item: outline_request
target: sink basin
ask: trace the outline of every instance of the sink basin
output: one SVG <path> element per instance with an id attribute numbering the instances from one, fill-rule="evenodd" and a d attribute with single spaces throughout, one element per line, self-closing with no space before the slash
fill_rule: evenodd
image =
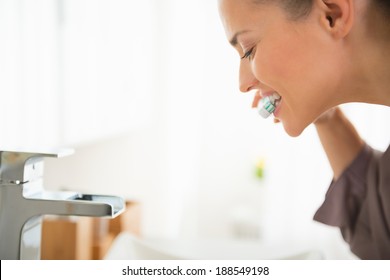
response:
<path id="1" fill-rule="evenodd" d="M 260 259 L 264 260 L 293 259 L 307 260 L 312 259 L 324 259 L 323 255 L 319 251 L 308 248 L 300 247 L 292 244 L 288 245 L 271 246 L 255 241 L 221 240 L 178 240 L 156 239 L 141 239 L 128 233 L 121 233 L 114 241 L 105 258 L 108 260 L 123 260 L 127 259 L 142 260 L 152 260 L 187 259 L 228 260 L 253 260 Z"/>

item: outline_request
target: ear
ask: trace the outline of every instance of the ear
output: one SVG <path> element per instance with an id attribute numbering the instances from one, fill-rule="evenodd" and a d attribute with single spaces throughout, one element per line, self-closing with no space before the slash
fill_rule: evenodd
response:
<path id="1" fill-rule="evenodd" d="M 342 38 L 349 34 L 354 22 L 354 14 L 355 16 L 354 7 L 354 0 L 320 0 L 322 8 L 321 18 L 321 22 L 326 29 L 330 32 L 333 37 L 338 38 Z"/>

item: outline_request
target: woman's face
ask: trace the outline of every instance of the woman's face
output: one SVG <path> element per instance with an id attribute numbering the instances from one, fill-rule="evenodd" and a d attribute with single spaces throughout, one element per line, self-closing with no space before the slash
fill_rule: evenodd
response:
<path id="1" fill-rule="evenodd" d="M 340 83 L 342 70 L 340 60 L 344 59 L 339 50 L 339 46 L 332 38 L 321 23 L 321 11 L 314 6 L 309 15 L 303 19 L 291 20 L 285 10 L 270 1 L 271 4 L 253 4 L 251 0 L 220 0 L 220 14 L 228 40 L 238 52 L 241 58 L 239 80 L 241 92 L 257 91 L 252 105 L 256 107 L 261 97 L 276 92 L 283 98 L 274 113 L 275 117 L 282 122 L 287 133 L 292 136 L 297 136 L 321 114 L 335 105 L 336 86 Z"/>

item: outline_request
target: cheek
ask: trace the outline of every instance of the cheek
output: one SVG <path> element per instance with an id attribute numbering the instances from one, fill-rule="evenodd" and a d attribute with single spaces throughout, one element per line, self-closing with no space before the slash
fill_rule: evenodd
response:
<path id="1" fill-rule="evenodd" d="M 292 111 L 298 114 L 302 111 L 302 107 L 311 108 L 314 110 L 324 102 L 328 88 L 329 74 L 324 65 L 323 53 L 314 43 L 299 37 L 286 36 L 283 38 L 278 38 L 262 46 L 256 53 L 253 71 L 258 80 L 282 94 L 285 100 L 286 105 L 290 107 Z"/>
<path id="2" fill-rule="evenodd" d="M 256 52 L 254 67 L 254 72 L 258 79 L 265 84 L 274 87 L 280 84 L 285 87 L 290 83 L 294 81 L 295 83 L 300 81 L 299 77 L 307 64 L 307 59 L 304 55 L 304 49 L 302 49 L 302 44 L 295 39 L 290 37 L 286 38 L 279 38 L 260 45 L 260 48 Z"/>
<path id="3" fill-rule="evenodd" d="M 274 41 L 268 45 L 264 44 L 256 53 L 256 56 L 253 64 L 255 76 L 264 84 L 279 92 L 284 98 L 283 104 L 284 108 L 281 116 L 284 128 L 290 136 L 299 136 L 306 127 L 318 117 L 323 111 L 323 107 L 327 93 L 327 84 L 326 71 L 323 66 L 323 59 L 321 59 L 321 53 L 315 45 L 310 42 L 306 42 L 298 38 L 286 37 Z"/>

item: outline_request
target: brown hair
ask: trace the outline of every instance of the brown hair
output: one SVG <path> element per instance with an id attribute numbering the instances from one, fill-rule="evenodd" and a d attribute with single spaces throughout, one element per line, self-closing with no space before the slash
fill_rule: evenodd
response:
<path id="1" fill-rule="evenodd" d="M 270 3 L 271 1 L 277 5 L 281 6 L 287 13 L 290 18 L 296 20 L 306 16 L 310 13 L 312 6 L 313 0 L 252 0 L 254 4 L 261 4 Z"/>
<path id="2" fill-rule="evenodd" d="M 306 16 L 310 13 L 313 4 L 313 0 L 252 0 L 254 4 L 263 4 L 272 2 L 280 6 L 285 9 L 291 19 L 299 19 Z M 371 0 L 372 7 L 383 13 L 387 20 L 390 15 L 390 0 Z"/>
<path id="3" fill-rule="evenodd" d="M 377 8 L 378 10 L 382 12 L 384 16 L 386 16 L 387 20 L 390 15 L 390 0 L 374 0 L 372 1 L 373 6 Z"/>

